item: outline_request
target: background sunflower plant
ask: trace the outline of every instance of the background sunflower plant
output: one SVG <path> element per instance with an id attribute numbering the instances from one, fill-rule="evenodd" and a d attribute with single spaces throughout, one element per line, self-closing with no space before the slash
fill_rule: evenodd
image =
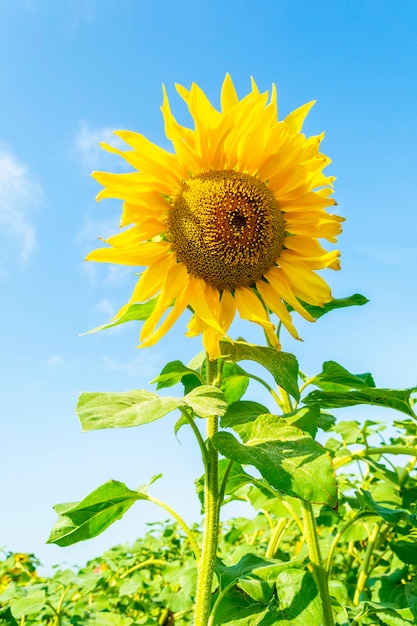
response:
<path id="1" fill-rule="evenodd" d="M 162 107 L 166 135 L 173 145 L 173 153 L 160 148 L 141 135 L 130 131 L 116 131 L 130 148 L 124 151 L 104 145 L 127 161 L 133 171 L 121 174 L 95 172 L 93 176 L 103 187 L 97 197 L 122 199 L 121 231 L 87 256 L 87 260 L 144 268 L 128 301 L 105 328 L 134 320 L 142 322 L 139 347 L 149 347 L 159 341 L 182 315 L 188 315 L 186 336 L 202 336 L 203 351 L 185 365 L 180 359 L 168 363 L 154 381 L 158 390 L 182 384 L 184 394 L 178 397 L 139 390 L 116 393 L 81 393 L 76 409 L 84 431 L 138 426 L 161 418 L 175 410 L 180 414 L 174 431 L 188 425 L 200 449 L 204 473 L 197 485 L 205 516 L 202 537 L 186 524 L 180 513 L 148 492 L 156 476 L 145 486 L 133 490 L 116 480 L 106 483 L 78 503 L 57 505 L 58 520 L 48 541 L 64 546 L 96 536 L 124 514 L 136 501 L 147 500 L 164 508 L 179 523 L 198 564 L 193 624 L 203 626 L 279 623 L 285 614 L 285 601 L 274 581 L 284 571 L 293 598 L 305 604 L 311 625 L 334 625 L 339 601 L 329 591 L 329 570 L 324 562 L 315 520 L 319 511 L 336 512 L 339 503 L 333 455 L 316 440 L 325 431 L 332 430 L 335 420 L 326 409 L 364 403 L 391 406 L 414 418 L 410 393 L 376 389 L 370 374 L 355 376 L 336 363 L 328 362 L 320 375 L 309 379 L 299 371 L 297 357 L 281 350 L 280 333 L 282 325 L 295 339 L 300 339 L 292 318 L 295 313 L 312 322 L 333 309 L 366 303 L 360 294 L 336 301 L 318 270 L 339 269 L 339 251 L 322 248 L 322 240 L 335 244 L 343 218 L 333 212 L 333 177 L 323 173 L 331 160 L 319 150 L 324 134 L 307 138 L 301 130 L 312 101 L 279 120 L 276 91 L 260 93 L 253 79 L 250 92 L 239 100 L 230 76 L 225 75 L 218 110 L 195 83 L 189 90 L 178 85 L 177 91 L 186 104 L 193 121 L 192 129 L 179 124 L 172 114 L 165 88 Z M 250 485 L 287 512 L 278 519 L 264 559 L 246 552 L 237 566 L 218 559 L 219 511 L 229 496 Z M 281 560 L 277 547 L 288 522 L 288 513 L 299 530 L 307 547 L 304 556 Z M 263 328 L 265 346 L 230 338 L 230 327 L 236 315 Z M 271 406 L 266 406 L 245 397 L 249 381 L 255 380 L 269 391 Z M 251 363 L 265 370 L 266 381 L 253 372 Z M 362 495 L 362 506 L 372 508 L 373 504 Z M 303 392 L 310 384 L 317 388 L 305 396 Z M 239 363 L 250 362 L 247 371 Z"/>

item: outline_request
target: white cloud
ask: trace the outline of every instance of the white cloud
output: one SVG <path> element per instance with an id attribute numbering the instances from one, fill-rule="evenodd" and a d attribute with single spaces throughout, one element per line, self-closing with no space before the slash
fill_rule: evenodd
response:
<path id="1" fill-rule="evenodd" d="M 126 149 L 126 144 L 118 137 L 113 134 L 116 128 L 105 127 L 92 129 L 86 121 L 82 120 L 79 125 L 79 129 L 74 139 L 74 143 L 83 165 L 88 170 L 98 170 L 102 168 L 108 168 L 114 171 L 125 171 L 130 168 L 123 160 L 120 156 L 107 152 L 100 146 L 100 142 L 104 142 L 120 149 Z"/>
<path id="2" fill-rule="evenodd" d="M 381 243 L 358 242 L 354 244 L 353 249 L 358 253 L 369 258 L 374 261 L 383 265 L 394 267 L 400 267 L 404 269 L 415 271 L 417 264 L 417 246 L 407 246 L 395 245 L 387 243 Z"/>
<path id="3" fill-rule="evenodd" d="M 113 318 L 116 313 L 116 311 L 113 306 L 111 302 L 107 299 L 103 299 L 93 308 L 97 311 L 102 315 L 109 319 Z"/>
<path id="4" fill-rule="evenodd" d="M 152 377 L 158 373 L 160 368 L 161 358 L 157 352 L 155 353 L 143 352 L 140 354 L 142 355 L 128 361 L 118 361 L 105 355 L 102 358 L 105 365 L 110 371 L 115 371 L 122 372 L 128 375 L 137 376 L 144 375 Z"/>
<path id="5" fill-rule="evenodd" d="M 63 365 L 64 364 L 64 360 L 62 356 L 56 355 L 52 356 L 47 360 L 47 362 L 48 366 L 53 367 L 58 367 Z"/>
<path id="6" fill-rule="evenodd" d="M 26 168 L 9 149 L 0 145 L 0 238 L 2 253 L 6 250 L 8 258 L 10 252 L 16 254 L 22 262 L 27 262 L 36 247 L 36 232 L 30 220 L 31 209 L 39 204 L 42 193 L 40 185 L 35 181 Z M 0 257 L 0 262 L 5 260 Z"/>

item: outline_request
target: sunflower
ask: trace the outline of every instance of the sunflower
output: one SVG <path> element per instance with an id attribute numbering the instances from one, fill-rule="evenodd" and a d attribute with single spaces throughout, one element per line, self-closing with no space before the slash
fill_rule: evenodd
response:
<path id="1" fill-rule="evenodd" d="M 145 267 L 128 302 L 114 318 L 119 319 L 132 304 L 155 299 L 153 311 L 142 326 L 139 347 L 153 345 L 168 331 L 187 307 L 192 311 L 186 336 L 200 335 L 211 360 L 220 356 L 219 342 L 226 334 L 236 314 L 263 327 L 270 345 L 280 349 L 275 326 L 270 317 L 272 311 L 294 338 L 299 338 L 288 309 L 293 309 L 306 320 L 315 321 L 302 303 L 321 306 L 332 299 L 330 288 L 316 270 L 340 268 L 338 250 L 326 251 L 317 240 L 324 239 L 335 244 L 343 219 L 325 210 L 337 203 L 331 198 L 333 178 L 322 173 L 331 160 L 319 151 L 324 134 L 308 137 L 301 133 L 302 125 L 314 101 L 301 106 L 282 120 L 278 120 L 276 89 L 261 93 L 252 79 L 251 92 L 239 100 L 230 75 L 226 75 L 221 91 L 219 111 L 194 82 L 189 90 L 179 85 L 175 86 L 193 118 L 194 129 L 180 125 L 174 117 L 164 87 L 162 110 L 167 138 L 172 142 L 174 153 L 168 152 L 132 130 L 114 132 L 131 148 L 123 151 L 103 143 L 104 148 L 123 157 L 135 171 L 121 174 L 94 172 L 93 176 L 103 187 L 96 199 L 115 198 L 123 200 L 121 226 L 128 228 L 104 241 L 108 246 L 91 251 L 86 260 Z"/>

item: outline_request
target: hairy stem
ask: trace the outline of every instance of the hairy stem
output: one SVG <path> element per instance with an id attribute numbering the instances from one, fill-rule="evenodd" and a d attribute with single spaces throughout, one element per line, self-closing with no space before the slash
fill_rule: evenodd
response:
<path id="1" fill-rule="evenodd" d="M 206 466 L 204 490 L 204 499 L 205 513 L 202 551 L 198 569 L 198 574 L 194 626 L 208 626 L 211 606 L 211 592 L 218 541 L 219 509 L 218 464 L 218 454 L 212 443 L 212 438 L 218 429 L 218 417 L 214 415 L 207 418 Z M 206 357 L 207 384 L 218 384 L 218 370 L 216 361 L 211 361 Z"/>
<path id="2" fill-rule="evenodd" d="M 318 540 L 316 525 L 312 505 L 309 503 L 301 501 L 304 523 L 304 534 L 308 548 L 310 561 L 312 566 L 313 574 L 321 598 L 323 613 L 323 626 L 334 626 L 334 622 L 328 586 L 328 577 L 323 565 Z"/>

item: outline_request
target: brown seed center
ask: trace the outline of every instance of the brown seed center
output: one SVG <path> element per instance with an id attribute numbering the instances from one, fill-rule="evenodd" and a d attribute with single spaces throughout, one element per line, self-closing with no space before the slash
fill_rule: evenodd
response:
<path id="1" fill-rule="evenodd" d="M 253 176 L 229 170 L 213 170 L 199 175 L 184 182 L 183 187 L 172 200 L 168 218 L 168 237 L 179 261 L 184 262 L 188 270 L 219 289 L 234 289 L 240 286 L 250 286 L 275 264 L 283 248 L 285 233 L 285 225 L 283 215 L 275 198 L 265 183 Z"/>

